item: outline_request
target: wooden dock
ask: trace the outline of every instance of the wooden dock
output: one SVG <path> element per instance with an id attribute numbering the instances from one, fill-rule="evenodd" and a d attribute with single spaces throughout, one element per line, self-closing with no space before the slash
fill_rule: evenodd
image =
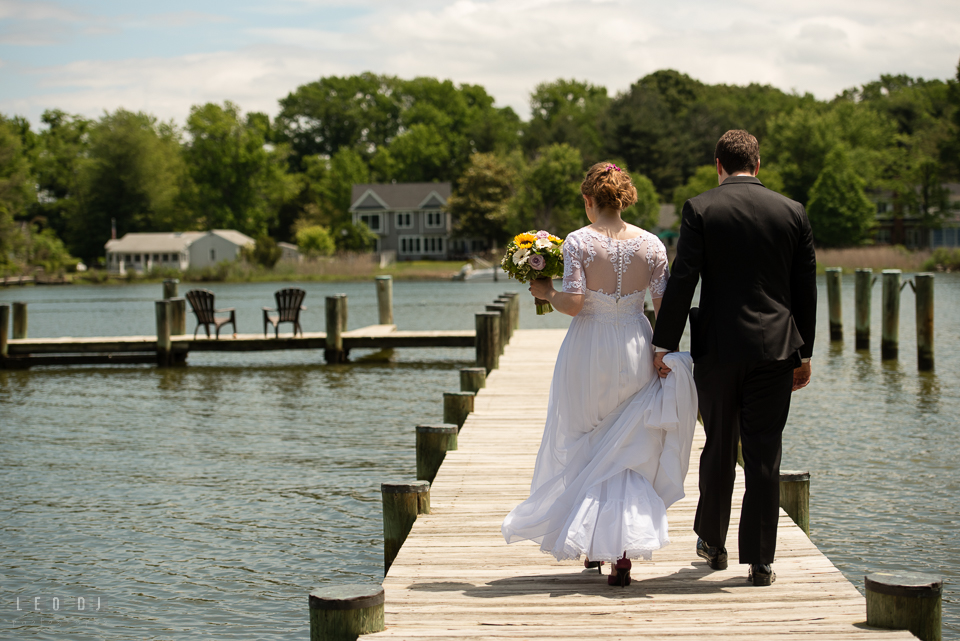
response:
<path id="1" fill-rule="evenodd" d="M 41 365 L 111 363 L 156 363 L 157 336 L 128 336 L 118 337 L 10 339 L 7 344 L 8 354 L 6 365 L 12 369 Z M 476 347 L 476 332 L 471 330 L 425 331 L 398 331 L 395 325 L 374 325 L 342 332 L 344 350 L 440 347 Z M 326 332 L 309 332 L 294 337 L 288 334 L 275 338 L 273 334 L 221 334 L 220 339 L 209 339 L 202 335 L 177 335 L 171 337 L 172 351 L 183 359 L 187 353 L 196 351 L 243 352 L 275 350 L 325 349 Z"/>
<path id="2" fill-rule="evenodd" d="M 726 639 L 741 641 L 748 639 L 914 639 L 909 632 L 866 628 L 865 598 L 781 510 L 775 584 L 757 588 L 746 582 L 746 567 L 737 564 L 736 535 L 743 484 L 738 477 L 731 526 L 729 570 L 713 572 L 695 553 L 696 534 L 691 530 L 698 493 L 698 461 L 703 442 L 702 430 L 697 431 L 684 498 L 669 510 L 671 545 L 655 554 L 652 562 L 634 561 L 632 585 L 625 588 L 608 587 L 605 578 L 575 562 L 557 562 L 529 541 L 506 546 L 499 530 L 506 513 L 526 498 L 545 419 L 549 384 L 564 330 L 519 330 L 500 359 L 500 368 L 490 373 L 459 436 L 459 450 L 448 452 L 431 489 L 431 513 L 419 517 L 384 580 L 386 630 L 362 638 L 429 639 Z"/>

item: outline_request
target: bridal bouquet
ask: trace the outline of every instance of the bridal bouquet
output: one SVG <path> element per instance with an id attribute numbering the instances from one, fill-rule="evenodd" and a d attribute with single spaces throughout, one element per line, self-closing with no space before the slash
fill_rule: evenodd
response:
<path id="1" fill-rule="evenodd" d="M 542 230 L 522 233 L 514 237 L 507 245 L 505 255 L 501 262 L 501 266 L 508 276 L 524 283 L 534 279 L 563 277 L 564 267 L 562 249 L 562 239 Z M 535 299 L 537 315 L 543 315 L 554 310 L 547 300 Z"/>

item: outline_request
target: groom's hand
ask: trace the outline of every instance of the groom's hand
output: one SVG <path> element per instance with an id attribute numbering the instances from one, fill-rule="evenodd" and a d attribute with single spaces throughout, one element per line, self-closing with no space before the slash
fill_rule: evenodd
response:
<path id="1" fill-rule="evenodd" d="M 654 358 L 654 366 L 660 378 L 666 378 L 668 374 L 672 371 L 663 361 L 664 357 L 668 352 L 656 352 Z"/>
<path id="2" fill-rule="evenodd" d="M 792 391 L 796 391 L 808 385 L 811 379 L 812 373 L 812 368 L 810 362 L 807 361 L 794 370 L 793 383 Z"/>

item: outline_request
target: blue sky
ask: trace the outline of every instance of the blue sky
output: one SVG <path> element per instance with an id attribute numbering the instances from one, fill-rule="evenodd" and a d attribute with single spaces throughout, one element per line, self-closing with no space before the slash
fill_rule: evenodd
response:
<path id="1" fill-rule="evenodd" d="M 409 77 L 425 75 L 484 85 L 500 105 L 510 105 L 526 119 L 528 95 L 538 82 L 564 77 L 589 80 L 617 93 L 648 72 L 673 67 L 705 82 L 764 83 L 824 98 L 888 72 L 935 78 L 953 77 L 960 54 L 960 14 L 955 0 L 809 0 L 803 3 L 778 3 L 767 0 L 655 2 L 604 0 L 353 0 L 194 1 L 173 0 L 162 3 L 104 0 L 0 0 L 0 113 L 25 115 L 36 123 L 43 110 L 54 107 L 94 117 L 120 106 L 183 122 L 191 105 L 232 99 L 245 110 L 277 112 L 277 100 L 301 84 L 325 75 L 371 71 Z"/>

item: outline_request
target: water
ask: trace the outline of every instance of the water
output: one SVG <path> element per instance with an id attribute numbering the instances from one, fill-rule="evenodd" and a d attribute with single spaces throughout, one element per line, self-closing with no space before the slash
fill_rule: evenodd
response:
<path id="1" fill-rule="evenodd" d="M 27 372 L 0 372 L 0 578 L 0 639 L 172 639 L 204 635 L 219 639 L 305 638 L 308 627 L 306 593 L 329 582 L 377 582 L 383 577 L 379 482 L 415 477 L 414 424 L 441 419 L 441 392 L 458 389 L 458 368 L 472 364 L 470 349 L 397 350 L 388 362 L 358 351 L 353 365 L 325 367 L 321 352 L 192 353 L 187 368 L 160 370 L 147 366 L 40 368 Z M 945 575 L 944 638 L 960 639 L 960 606 L 955 589 L 960 474 L 955 461 L 960 395 L 960 364 L 957 353 L 960 277 L 936 276 L 937 373 L 917 374 L 911 291 L 903 291 L 900 361 L 891 365 L 879 361 L 879 282 L 874 293 L 874 346 L 869 355 L 853 351 L 853 280 L 844 279 L 845 343 L 828 343 L 824 284 L 812 385 L 795 396 L 785 438 L 784 467 L 812 471 L 811 534 L 818 546 L 859 586 L 865 573 L 883 569 L 931 570 Z M 151 334 L 159 285 L 48 287 L 0 290 L 0 302 L 29 301 L 30 336 Z M 474 313 L 501 291 L 524 289 L 515 283 L 398 283 L 394 285 L 396 322 L 405 329 L 470 329 Z M 323 330 L 323 295 L 347 292 L 351 328 L 376 323 L 375 291 L 372 283 L 307 285 L 305 331 Z M 220 307 L 237 307 L 239 332 L 262 332 L 260 306 L 271 304 L 275 284 L 211 285 Z M 522 305 L 522 327 L 564 327 L 568 320 L 560 314 L 534 317 L 531 304 Z M 87 597 L 87 610 L 77 612 L 76 596 Z M 38 596 L 41 612 L 30 612 Z M 89 609 L 99 596 L 101 611 Z"/>

